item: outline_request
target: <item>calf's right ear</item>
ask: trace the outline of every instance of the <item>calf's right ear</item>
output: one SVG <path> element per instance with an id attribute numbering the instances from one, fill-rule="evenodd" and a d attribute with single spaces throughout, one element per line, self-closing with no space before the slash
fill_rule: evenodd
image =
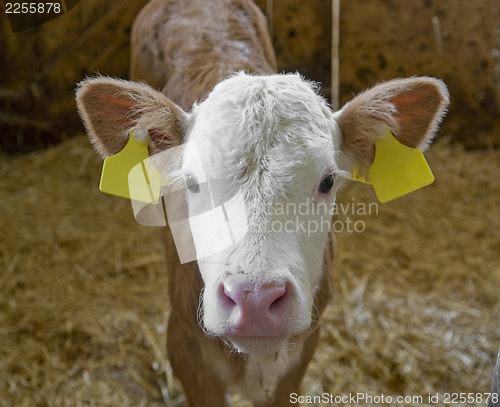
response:
<path id="1" fill-rule="evenodd" d="M 182 109 L 160 92 L 143 83 L 121 80 L 101 76 L 87 79 L 79 83 L 76 95 L 78 110 L 91 141 L 98 152 L 104 158 L 115 154 L 123 149 L 128 140 L 130 130 L 137 129 L 147 129 L 150 135 L 149 147 L 152 154 L 181 144 L 183 139 L 187 120 L 187 115 Z"/>
<path id="2" fill-rule="evenodd" d="M 365 175 L 372 164 L 375 151 L 375 142 L 384 137 L 389 129 L 397 140 L 406 146 L 423 150 L 429 145 L 437 130 L 438 125 L 444 116 L 449 102 L 448 90 L 442 81 L 427 77 L 415 77 L 404 79 L 397 79 L 382 83 L 360 94 L 335 114 L 336 120 L 340 131 L 341 149 L 345 157 L 349 160 L 350 168 L 357 166 L 361 175 Z"/>

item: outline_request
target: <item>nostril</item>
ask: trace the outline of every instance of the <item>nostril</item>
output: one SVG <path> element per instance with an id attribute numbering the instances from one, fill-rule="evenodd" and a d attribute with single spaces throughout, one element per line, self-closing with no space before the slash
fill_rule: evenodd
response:
<path id="1" fill-rule="evenodd" d="M 279 301 L 283 299 L 283 298 L 286 294 L 286 292 L 284 293 L 279 297 L 275 300 L 273 302 L 271 305 L 271 306 L 276 305 Z"/>
<path id="2" fill-rule="evenodd" d="M 233 290 L 231 290 L 231 287 L 227 287 L 223 284 L 222 283 L 219 287 L 218 292 L 218 296 L 222 306 L 224 310 L 229 311 L 234 308 L 237 304 L 238 303 L 234 300 L 237 298 L 234 298 L 235 294 Z"/>
<path id="3" fill-rule="evenodd" d="M 236 301 L 230 296 L 235 294 L 233 293 L 225 287 L 224 286 L 224 290 L 223 290 L 226 301 L 229 301 L 235 305 L 236 305 Z"/>
<path id="4" fill-rule="evenodd" d="M 282 292 L 281 289 L 277 294 L 277 298 L 273 301 L 269 307 L 269 310 L 272 311 L 279 309 L 284 302 L 285 302 L 285 298 L 287 294 L 286 288 L 283 288 Z"/>

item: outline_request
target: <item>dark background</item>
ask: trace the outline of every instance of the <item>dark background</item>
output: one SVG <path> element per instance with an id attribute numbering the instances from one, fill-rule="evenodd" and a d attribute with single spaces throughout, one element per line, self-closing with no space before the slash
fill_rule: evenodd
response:
<path id="1" fill-rule="evenodd" d="M 468 149 L 499 148 L 500 143 L 499 99 L 500 71 L 500 0 L 343 0 L 340 11 L 340 100 L 344 103 L 357 93 L 383 80 L 414 75 L 428 75 L 443 79 L 449 87 L 451 95 L 450 112 L 441 128 L 440 135 L 449 134 L 454 141 L 461 143 Z M 147 0 L 84 0 L 64 15 L 40 26 L 22 31 L 14 34 L 2 3 L 0 17 L 0 151 L 4 153 L 26 152 L 47 147 L 84 130 L 75 109 L 74 92 L 76 84 L 85 77 L 97 73 L 124 78 L 128 77 L 130 50 L 129 41 L 131 24 Z M 321 82 L 324 95 L 330 98 L 331 30 L 331 0 L 273 0 L 273 41 L 281 71 L 299 71 L 310 79 Z M 257 5 L 265 12 L 267 0 L 256 0 Z"/>

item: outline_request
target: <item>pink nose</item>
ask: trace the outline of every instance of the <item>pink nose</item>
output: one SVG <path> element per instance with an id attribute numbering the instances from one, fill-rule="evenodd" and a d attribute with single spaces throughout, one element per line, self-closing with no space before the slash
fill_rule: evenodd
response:
<path id="1" fill-rule="evenodd" d="M 242 280 L 241 276 L 231 276 L 219 288 L 219 300 L 228 322 L 226 335 L 234 337 L 251 336 L 278 336 L 283 334 L 284 327 L 290 314 L 290 304 L 292 295 L 290 286 L 286 282 L 268 281 L 267 282 Z"/>

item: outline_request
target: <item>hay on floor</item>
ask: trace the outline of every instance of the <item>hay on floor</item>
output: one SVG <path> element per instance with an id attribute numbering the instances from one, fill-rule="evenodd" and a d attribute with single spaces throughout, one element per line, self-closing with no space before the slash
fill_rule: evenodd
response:
<path id="1" fill-rule="evenodd" d="M 165 351 L 165 331 L 168 315 L 167 276 L 157 230 L 135 224 L 130 202 L 100 193 L 97 188 L 101 164 L 84 135 L 47 150 L 20 157 L 0 157 L 0 406 L 177 406 L 184 400 L 179 383 L 174 379 Z M 362 208 L 364 204 L 377 202 L 368 186 L 353 183 L 339 194 L 342 212 L 336 219 L 338 233 L 336 259 L 335 298 L 325 315 L 320 346 L 304 380 L 302 395 L 318 396 L 325 392 L 334 396 L 364 393 L 370 396 L 423 396 L 404 405 L 444 405 L 444 393 L 488 393 L 496 357 L 500 344 L 500 151 L 466 152 L 441 140 L 426 154 L 437 181 L 429 187 L 387 204 Z M 440 393 L 439 403 L 430 403 L 428 397 Z M 381 405 L 374 402 L 360 402 L 359 405 Z M 247 405 L 236 397 L 236 406 Z M 485 406 L 484 401 L 465 404 Z"/>

